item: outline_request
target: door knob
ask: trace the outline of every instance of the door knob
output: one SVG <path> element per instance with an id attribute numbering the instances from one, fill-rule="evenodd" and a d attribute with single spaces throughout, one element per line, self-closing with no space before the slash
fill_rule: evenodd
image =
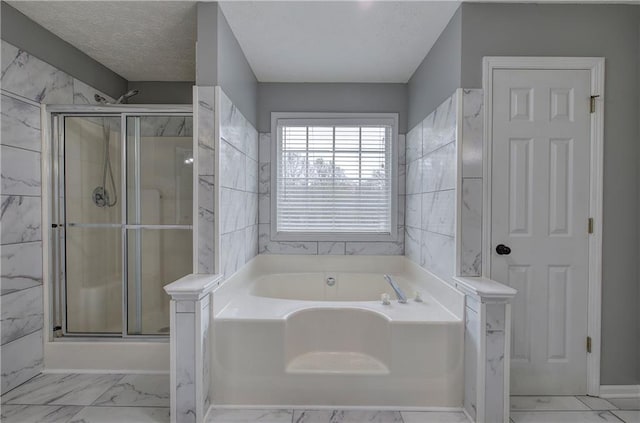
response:
<path id="1" fill-rule="evenodd" d="M 496 253 L 499 255 L 508 255 L 511 253 L 511 249 L 503 244 L 500 244 L 496 246 Z"/>

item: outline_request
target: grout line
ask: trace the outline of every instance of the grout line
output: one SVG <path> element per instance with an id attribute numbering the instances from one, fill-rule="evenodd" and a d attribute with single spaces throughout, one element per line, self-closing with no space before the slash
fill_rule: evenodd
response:
<path id="1" fill-rule="evenodd" d="M 3 147 L 8 147 L 24 151 L 34 153 L 36 153 L 41 156 L 42 152 L 38 150 L 35 150 L 19 146 L 14 145 L 12 144 L 0 143 L 0 146 Z"/>

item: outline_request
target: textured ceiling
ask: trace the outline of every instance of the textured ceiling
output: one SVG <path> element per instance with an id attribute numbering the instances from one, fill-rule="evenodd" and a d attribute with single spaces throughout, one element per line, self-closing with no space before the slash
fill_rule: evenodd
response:
<path id="1" fill-rule="evenodd" d="M 12 1 L 9 4 L 42 26 L 128 80 L 133 81 L 193 81 L 195 76 L 196 5 L 190 1 Z"/>
<path id="2" fill-rule="evenodd" d="M 406 82 L 431 48 L 459 5 L 458 1 L 438 2 L 429 1 L 401 2 L 396 1 L 380 2 L 362 0 L 337 2 L 239 1 L 220 2 L 221 7 L 259 81 L 274 82 Z"/>

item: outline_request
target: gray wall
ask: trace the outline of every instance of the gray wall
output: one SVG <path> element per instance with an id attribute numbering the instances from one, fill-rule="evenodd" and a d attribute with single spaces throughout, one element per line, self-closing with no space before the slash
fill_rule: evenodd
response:
<path id="1" fill-rule="evenodd" d="M 4 2 L 0 5 L 1 23 L 1 35 L 2 39 L 25 51 L 91 86 L 116 98 L 122 94 L 127 88 L 127 80 L 117 74 L 68 43 L 50 32 Z"/>
<path id="2" fill-rule="evenodd" d="M 460 85 L 461 67 L 461 8 L 458 9 L 432 48 L 409 80 L 408 85 L 408 128 L 410 129 L 420 122 L 434 110 L 446 99 L 450 97 L 457 88 L 466 86 Z"/>
<path id="3" fill-rule="evenodd" d="M 130 104 L 192 104 L 192 93 L 195 82 L 171 81 L 128 81 L 127 90 L 137 89 L 141 92 L 137 95 L 128 100 Z"/>
<path id="4" fill-rule="evenodd" d="M 218 12 L 218 45 L 217 49 L 218 55 L 218 60 L 217 85 L 221 86 L 224 91 L 232 102 L 250 123 L 255 127 L 257 120 L 257 91 L 258 82 L 238 42 L 221 10 Z"/>
<path id="5" fill-rule="evenodd" d="M 197 6 L 197 32 L 196 59 L 196 85 L 201 86 L 214 86 L 219 85 L 232 102 L 251 124 L 256 126 L 257 116 L 257 80 L 249 64 L 218 3 L 204 3 L 200 2 Z"/>
<path id="6" fill-rule="evenodd" d="M 259 132 L 270 132 L 270 126 L 271 112 L 362 112 L 366 113 L 381 112 L 388 112 L 399 113 L 399 133 L 403 134 L 407 132 L 407 84 L 376 83 L 258 83 L 258 117 L 257 128 Z"/>
<path id="7" fill-rule="evenodd" d="M 638 94 L 640 83 L 638 76 L 639 56 L 639 32 L 640 7 L 628 5 L 546 5 L 524 4 L 462 4 L 462 48 L 461 81 L 464 88 L 481 87 L 482 69 L 482 57 L 490 55 L 597 56 L 606 57 L 605 137 L 604 157 L 603 299 L 601 384 L 637 384 L 640 380 L 639 310 L 638 305 L 639 294 L 638 260 L 640 256 L 638 218 L 640 211 L 638 203 L 640 177 L 638 170 L 640 131 L 637 121 L 640 115 Z"/>

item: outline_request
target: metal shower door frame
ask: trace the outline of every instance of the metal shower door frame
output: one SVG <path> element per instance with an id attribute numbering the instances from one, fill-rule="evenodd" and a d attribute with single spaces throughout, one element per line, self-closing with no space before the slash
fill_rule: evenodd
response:
<path id="1" fill-rule="evenodd" d="M 146 340 L 168 340 L 168 335 L 129 334 L 129 323 L 128 290 L 129 286 L 128 269 L 128 230 L 135 230 L 136 246 L 137 301 L 141 301 L 141 235 L 143 229 L 170 229 L 193 230 L 193 223 L 189 225 L 149 225 L 128 223 L 128 205 L 127 178 L 129 177 L 127 160 L 128 122 L 129 118 L 135 118 L 134 147 L 135 214 L 136 222 L 140 222 L 140 127 L 140 118 L 147 116 L 178 116 L 193 117 L 191 105 L 181 106 L 99 106 L 76 105 L 72 106 L 48 106 L 48 112 L 50 117 L 52 138 L 51 170 L 52 176 L 51 230 L 52 248 L 50 252 L 52 280 L 53 284 L 52 307 L 53 329 L 59 328 L 63 334 L 62 338 L 107 338 L 136 341 L 142 338 Z M 119 223 L 92 224 L 71 224 L 66 220 L 65 147 L 65 121 L 66 117 L 120 117 L 121 174 L 120 195 L 121 218 Z M 68 321 L 67 317 L 66 238 L 69 227 L 104 228 L 121 228 L 122 328 L 120 333 L 68 332 L 67 327 Z M 138 329 L 141 329 L 141 304 L 137 303 L 136 309 Z"/>

